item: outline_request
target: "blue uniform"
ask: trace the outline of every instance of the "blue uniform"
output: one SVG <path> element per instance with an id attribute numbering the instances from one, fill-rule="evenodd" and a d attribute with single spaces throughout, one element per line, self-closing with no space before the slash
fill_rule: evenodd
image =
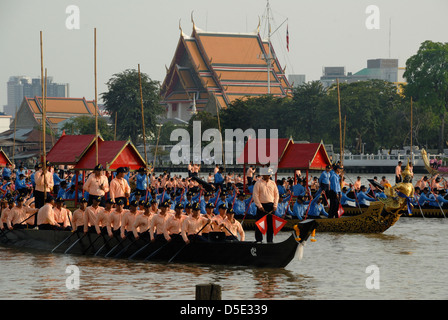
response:
<path id="1" fill-rule="evenodd" d="M 330 172 L 324 171 L 323 171 L 320 176 L 318 180 L 319 182 L 320 185 L 321 183 L 329 185 L 330 183 Z"/>
<path id="2" fill-rule="evenodd" d="M 329 177 L 330 185 L 330 189 L 334 191 L 336 194 L 340 194 L 341 192 L 340 180 L 340 176 L 333 170 L 331 170 L 330 173 L 330 179 Z"/>
<path id="3" fill-rule="evenodd" d="M 236 199 L 233 206 L 233 210 L 234 210 L 236 215 L 244 215 L 251 200 L 252 196 L 250 198 L 243 200 Z"/>
<path id="4" fill-rule="evenodd" d="M 217 184 L 222 184 L 224 181 L 224 179 L 221 173 L 219 172 L 217 172 L 214 176 L 214 183 Z"/>
<path id="5" fill-rule="evenodd" d="M 437 197 L 436 198 L 433 194 L 431 200 L 429 203 L 430 206 L 436 207 L 443 206 L 443 204 L 448 203 L 448 200 L 444 199 L 441 195 L 437 195 Z"/>
<path id="6" fill-rule="evenodd" d="M 4 179 L 7 178 L 9 179 L 11 175 L 11 173 L 12 173 L 10 168 L 5 167 L 4 169 L 3 167 L 2 176 Z"/>
<path id="7" fill-rule="evenodd" d="M 306 191 L 302 184 L 297 184 L 292 186 L 293 195 L 296 196 L 302 195 L 301 196 L 305 195 Z"/>
<path id="8" fill-rule="evenodd" d="M 345 193 L 343 191 L 341 194 L 341 202 L 340 202 L 342 206 L 349 206 L 351 205 L 347 202 L 349 201 L 356 202 L 355 199 L 353 199 L 347 196 L 347 195 L 350 191 L 350 190 Z"/>
<path id="9" fill-rule="evenodd" d="M 25 189 L 27 188 L 25 180 L 25 178 L 22 178 L 21 181 L 18 177 L 15 182 L 15 189 L 19 191 L 21 189 Z"/>
<path id="10" fill-rule="evenodd" d="M 144 174 L 140 173 L 136 175 L 136 189 L 141 190 L 146 190 L 148 185 L 148 182 L 147 175 L 143 173 Z"/>
<path id="11" fill-rule="evenodd" d="M 297 218 L 301 220 L 303 220 L 305 216 L 307 208 L 307 204 L 303 203 L 296 202 L 293 207 L 292 216 Z"/>
<path id="12" fill-rule="evenodd" d="M 327 217 L 328 217 L 328 213 L 325 210 L 322 204 L 318 204 L 319 196 L 320 198 L 321 191 L 319 191 L 315 194 L 315 198 L 313 199 L 309 205 L 310 207 L 308 211 L 308 216 L 313 217 L 319 217 L 321 214 Z"/>
<path id="13" fill-rule="evenodd" d="M 57 198 L 68 199 L 67 197 L 66 190 L 64 188 L 60 188 L 57 195 Z"/>
<path id="14" fill-rule="evenodd" d="M 289 200 L 291 196 L 292 195 L 288 195 L 288 196 L 282 199 L 283 200 L 278 202 L 277 208 L 275 212 L 275 215 L 279 216 L 277 217 L 282 217 L 286 215 L 287 214 L 292 215 L 292 212 L 289 207 Z"/>

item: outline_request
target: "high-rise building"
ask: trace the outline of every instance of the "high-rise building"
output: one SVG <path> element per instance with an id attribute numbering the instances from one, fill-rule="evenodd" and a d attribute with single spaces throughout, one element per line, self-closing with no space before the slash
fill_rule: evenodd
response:
<path id="1" fill-rule="evenodd" d="M 7 84 L 7 104 L 4 108 L 4 114 L 14 116 L 15 114 L 16 108 L 19 108 L 25 96 L 31 98 L 37 96 L 42 96 L 41 78 L 33 78 L 25 76 L 11 76 Z M 69 97 L 69 84 L 63 84 L 53 83 L 53 77 L 47 77 L 47 86 L 46 84 L 47 97 Z"/>
<path id="2" fill-rule="evenodd" d="M 367 62 L 367 67 L 355 73 L 349 72 L 345 73 L 345 67 L 323 67 L 323 74 L 320 80 L 325 87 L 328 87 L 336 83 L 336 78 L 341 82 L 350 83 L 360 81 L 364 81 L 373 79 L 377 79 L 397 83 L 398 81 L 399 70 L 398 65 L 398 59 L 369 59 Z"/>
<path id="3" fill-rule="evenodd" d="M 306 75 L 302 74 L 291 74 L 289 75 L 288 76 L 288 80 L 292 87 L 297 87 L 301 85 L 306 82 Z"/>

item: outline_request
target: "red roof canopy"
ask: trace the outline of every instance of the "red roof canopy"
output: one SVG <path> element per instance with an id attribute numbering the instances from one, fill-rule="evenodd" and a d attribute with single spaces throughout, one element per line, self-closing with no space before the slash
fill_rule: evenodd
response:
<path id="1" fill-rule="evenodd" d="M 248 164 L 259 165 L 268 164 L 262 159 L 260 159 L 260 155 L 265 155 L 268 159 L 271 154 L 271 143 L 277 144 L 277 163 L 280 162 L 287 149 L 290 144 L 294 144 L 292 140 L 284 138 L 279 139 L 249 139 L 246 144 L 244 148 L 243 152 L 237 160 L 237 164 Z"/>
<path id="2" fill-rule="evenodd" d="M 289 169 L 303 169 L 320 170 L 324 170 L 327 165 L 331 165 L 331 160 L 330 160 L 323 144 L 321 143 L 303 143 L 297 144 L 291 143 L 279 163 L 278 168 Z"/>
<path id="3" fill-rule="evenodd" d="M 294 143 L 292 139 L 282 139 L 275 141 L 272 139 L 249 139 L 245 146 L 243 152 L 237 160 L 237 163 L 242 164 L 246 164 L 261 165 L 259 156 L 265 154 L 268 158 L 270 155 L 270 148 L 271 142 L 277 143 L 278 150 L 277 151 L 278 168 L 287 169 L 300 169 L 323 170 L 327 165 L 331 165 L 331 161 L 328 156 L 323 143 Z"/>
<path id="4" fill-rule="evenodd" d="M 2 149 L 0 149 L 0 166 L 1 166 L 5 167 L 7 163 L 11 165 L 12 165 L 12 163 L 8 157 Z"/>
<path id="5" fill-rule="evenodd" d="M 81 157 L 87 150 L 95 141 L 95 134 L 89 135 L 62 135 L 48 153 L 45 159 L 52 164 L 68 164 L 72 165 L 76 164 Z M 99 135 L 99 141 L 103 141 L 102 137 Z"/>
<path id="6" fill-rule="evenodd" d="M 128 167 L 132 170 L 136 170 L 142 167 L 146 167 L 146 164 L 134 146 L 130 141 L 106 141 L 100 140 L 98 144 L 98 163 L 103 165 L 106 170 L 115 170 L 120 167 Z M 96 149 L 95 144 L 92 144 L 77 163 L 74 169 L 83 170 L 93 170 L 96 165 Z"/>

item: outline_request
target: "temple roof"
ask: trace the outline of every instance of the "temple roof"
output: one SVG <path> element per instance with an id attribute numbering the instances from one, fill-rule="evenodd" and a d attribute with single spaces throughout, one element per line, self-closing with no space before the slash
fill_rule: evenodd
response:
<path id="1" fill-rule="evenodd" d="M 60 122 L 74 116 L 90 115 L 94 115 L 95 111 L 95 107 L 93 101 L 88 101 L 84 98 L 73 98 L 51 97 L 46 97 L 46 117 L 48 124 L 55 125 Z M 26 97 L 24 99 L 25 107 L 29 108 L 38 123 L 41 124 L 43 106 L 42 97 L 36 97 L 32 98 Z"/>
<path id="2" fill-rule="evenodd" d="M 259 33 L 240 33 L 206 32 L 194 26 L 192 34 L 188 36 L 181 32 L 177 48 L 170 66 L 167 70 L 167 74 L 162 86 L 162 95 L 164 103 L 176 101 L 193 101 L 193 93 L 206 93 L 214 95 L 221 108 L 226 108 L 233 100 L 247 96 L 263 95 L 268 93 L 268 66 L 265 59 L 268 55 L 269 49 L 269 43 L 261 39 Z M 291 91 L 291 87 L 276 57 L 273 62 L 269 76 L 270 88 L 270 93 L 277 96 L 287 96 Z M 276 56 L 271 43 L 271 58 Z"/>

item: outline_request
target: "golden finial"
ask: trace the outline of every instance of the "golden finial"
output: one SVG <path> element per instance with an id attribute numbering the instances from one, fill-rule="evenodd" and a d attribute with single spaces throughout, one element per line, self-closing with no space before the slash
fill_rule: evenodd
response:
<path id="1" fill-rule="evenodd" d="M 405 168 L 402 172 L 402 175 L 403 179 L 406 177 L 411 175 L 409 163 L 409 158 L 407 164 Z"/>

